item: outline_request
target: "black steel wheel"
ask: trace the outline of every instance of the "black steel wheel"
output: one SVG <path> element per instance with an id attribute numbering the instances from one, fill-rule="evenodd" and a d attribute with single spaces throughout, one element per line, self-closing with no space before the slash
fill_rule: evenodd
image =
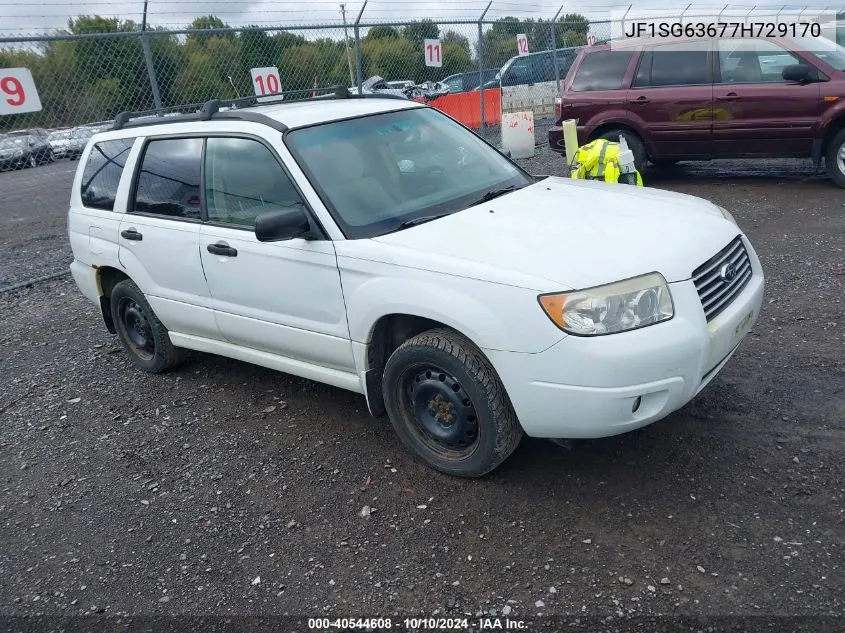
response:
<path id="1" fill-rule="evenodd" d="M 143 359 L 150 360 L 155 356 L 155 340 L 152 334 L 150 322 L 143 308 L 134 300 L 128 297 L 122 297 L 117 304 L 117 321 L 123 335 L 131 351 Z"/>
<path id="2" fill-rule="evenodd" d="M 432 363 L 410 365 L 403 373 L 400 379 L 403 391 L 400 395 L 400 404 L 410 415 L 420 439 L 433 451 L 445 458 L 458 459 L 470 455 L 477 445 L 479 436 L 477 413 L 469 395 L 459 381 L 444 368 Z"/>
<path id="3" fill-rule="evenodd" d="M 157 317 L 143 294 L 134 282 L 127 279 L 114 286 L 110 298 L 110 303 L 112 318 L 119 338 L 130 358 L 137 366 L 152 373 L 161 373 L 178 364 L 183 358 L 182 350 L 174 346 L 170 340 L 168 331 Z"/>
<path id="4" fill-rule="evenodd" d="M 510 401 L 493 367 L 478 347 L 459 333 L 446 329 L 435 329 L 420 334 L 408 340 L 393 352 L 386 365 L 383 378 L 385 405 L 392 424 L 405 445 L 432 467 L 448 474 L 465 477 L 478 477 L 490 472 L 505 460 L 518 445 L 522 431 Z"/>

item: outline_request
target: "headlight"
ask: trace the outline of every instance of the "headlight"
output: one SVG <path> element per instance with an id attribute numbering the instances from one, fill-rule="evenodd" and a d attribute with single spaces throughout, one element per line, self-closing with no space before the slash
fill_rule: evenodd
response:
<path id="1" fill-rule="evenodd" d="M 559 328 L 574 335 L 591 336 L 610 334 L 636 329 L 670 319 L 674 314 L 672 298 L 664 277 L 657 272 L 614 283 L 584 290 L 542 295 L 537 298 L 548 316 Z"/>
<path id="2" fill-rule="evenodd" d="M 738 225 L 731 213 L 724 208 L 720 206 L 718 208 L 724 218 L 729 221 L 736 226 L 738 226 Z"/>

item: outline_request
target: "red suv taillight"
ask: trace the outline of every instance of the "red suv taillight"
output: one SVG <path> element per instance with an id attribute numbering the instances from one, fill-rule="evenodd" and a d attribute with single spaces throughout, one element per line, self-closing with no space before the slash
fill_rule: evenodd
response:
<path id="1" fill-rule="evenodd" d="M 555 115 L 557 121 L 561 120 L 562 112 L 562 96 L 557 96 L 554 101 Z"/>

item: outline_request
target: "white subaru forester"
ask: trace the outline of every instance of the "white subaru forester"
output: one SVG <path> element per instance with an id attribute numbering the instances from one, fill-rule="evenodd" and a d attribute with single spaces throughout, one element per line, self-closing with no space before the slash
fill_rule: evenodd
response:
<path id="1" fill-rule="evenodd" d="M 387 414 L 404 444 L 434 468 L 453 475 L 480 476 L 494 469 L 515 449 L 523 433 L 543 438 L 597 438 L 636 429 L 667 416 L 693 398 L 723 366 L 758 319 L 765 281 L 756 253 L 726 210 L 694 197 L 648 189 L 529 175 L 482 139 L 438 111 L 407 100 L 344 97 L 221 109 L 217 101 L 190 115 L 159 120 L 119 115 L 113 130 L 94 135 L 85 150 L 74 182 L 69 217 L 73 277 L 84 295 L 100 306 L 107 328 L 117 334 L 136 366 L 151 372 L 167 371 L 189 349 L 227 356 L 364 394 L 373 415 Z"/>

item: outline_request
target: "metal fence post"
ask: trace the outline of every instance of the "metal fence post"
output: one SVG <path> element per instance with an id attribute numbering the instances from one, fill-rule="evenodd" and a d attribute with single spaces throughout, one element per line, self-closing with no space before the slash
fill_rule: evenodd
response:
<path id="1" fill-rule="evenodd" d="M 558 97 L 561 94 L 558 61 L 556 51 L 556 22 L 564 6 L 562 4 L 558 11 L 555 15 L 550 24 L 550 40 L 552 53 L 554 74 L 557 93 Z"/>
<path id="2" fill-rule="evenodd" d="M 149 37 L 146 31 L 141 32 L 141 43 L 149 80 L 153 96 L 155 109 L 160 109 L 163 107 L 153 61 L 152 51 L 149 42 Z"/>
<path id="3" fill-rule="evenodd" d="M 356 19 L 354 26 L 356 56 L 356 69 L 358 93 L 362 94 L 363 89 L 362 68 L 362 61 L 361 46 L 359 24 L 367 4 L 367 0 L 365 0 Z"/>
<path id="4" fill-rule="evenodd" d="M 485 139 L 485 126 L 486 122 L 485 111 L 485 97 L 483 65 L 483 33 L 482 31 L 483 21 L 493 1 L 490 0 L 480 17 L 478 21 L 477 34 L 478 32 L 478 44 L 477 49 L 478 59 L 479 81 L 480 113 L 480 136 Z"/>
<path id="5" fill-rule="evenodd" d="M 151 89 L 153 95 L 154 105 L 156 109 L 162 108 L 162 104 L 158 85 L 154 67 L 152 54 L 146 29 L 147 23 L 148 0 L 144 0 L 143 9 L 143 14 L 141 26 L 141 43 Z"/>

